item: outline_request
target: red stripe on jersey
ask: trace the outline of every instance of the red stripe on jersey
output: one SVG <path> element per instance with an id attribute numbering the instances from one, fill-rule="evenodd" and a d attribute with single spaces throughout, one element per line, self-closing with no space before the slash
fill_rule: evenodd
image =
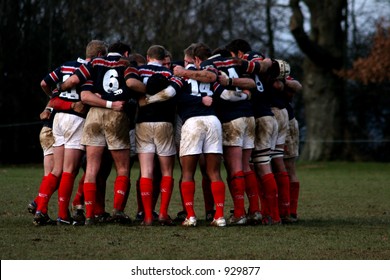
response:
<path id="1" fill-rule="evenodd" d="M 102 66 L 110 68 L 118 67 L 123 66 L 127 67 L 128 66 L 128 62 L 123 60 L 115 61 L 110 61 L 100 58 L 96 58 L 92 61 L 92 65 L 95 66 Z"/>
<path id="2" fill-rule="evenodd" d="M 249 73 L 253 73 L 253 72 L 255 68 L 255 63 L 251 61 L 249 62 L 248 63 L 248 67 L 246 72 Z"/>
<path id="3" fill-rule="evenodd" d="M 90 78 L 91 76 L 89 71 L 87 67 L 86 68 L 86 64 L 85 66 L 84 64 L 80 66 L 79 70 L 83 76 L 86 80 Z"/>
<path id="4" fill-rule="evenodd" d="M 54 82 L 56 83 L 60 80 L 59 79 L 55 72 L 54 71 L 49 74 L 49 75 Z"/>
<path id="5" fill-rule="evenodd" d="M 85 85 L 92 86 L 93 85 L 93 81 L 92 80 L 88 80 L 82 85 L 84 86 Z"/>
<path id="6" fill-rule="evenodd" d="M 65 74 L 73 74 L 76 70 L 77 68 L 76 67 L 68 66 L 61 66 L 61 72 Z"/>
<path id="7" fill-rule="evenodd" d="M 126 76 L 131 74 L 139 76 L 139 73 L 137 68 L 131 67 L 129 67 L 125 70 L 124 74 L 125 78 Z"/>
<path id="8" fill-rule="evenodd" d="M 215 82 L 213 85 L 213 92 L 217 92 L 216 91 L 220 85 L 218 82 Z"/>
<path id="9" fill-rule="evenodd" d="M 237 66 L 237 65 L 233 59 L 227 59 L 229 60 L 221 61 L 215 61 L 214 64 L 217 68 L 225 67 L 227 68 Z"/>
<path id="10" fill-rule="evenodd" d="M 254 58 L 250 61 L 259 62 L 264 60 L 264 59 L 260 57 L 256 57 Z"/>
<path id="11" fill-rule="evenodd" d="M 173 75 L 170 79 L 170 81 L 172 81 L 179 85 L 181 88 L 183 85 L 182 80 L 174 76 Z"/>

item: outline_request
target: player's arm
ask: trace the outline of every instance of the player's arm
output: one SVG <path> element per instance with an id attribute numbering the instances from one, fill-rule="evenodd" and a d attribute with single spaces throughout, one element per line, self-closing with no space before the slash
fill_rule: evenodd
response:
<path id="1" fill-rule="evenodd" d="M 85 106 L 81 101 L 74 102 L 65 100 L 62 99 L 57 96 L 52 97 L 47 105 L 57 111 L 73 111 L 77 113 L 83 114 L 86 113 L 87 108 Z"/>
<path id="2" fill-rule="evenodd" d="M 302 86 L 300 82 L 296 80 L 292 79 L 287 79 L 286 78 L 285 83 L 286 90 L 293 91 L 295 93 L 296 93 L 302 90 Z"/>
<path id="3" fill-rule="evenodd" d="M 236 63 L 240 66 L 243 72 L 248 73 L 260 74 L 261 73 L 266 73 L 268 69 L 272 66 L 272 61 L 269 57 L 263 60 L 256 60 L 258 61 L 252 60 L 250 61 L 242 59 L 235 57 L 234 59 Z"/>
<path id="4" fill-rule="evenodd" d="M 139 104 L 141 107 L 150 104 L 158 102 L 162 102 L 167 100 L 175 96 L 176 95 L 176 91 L 174 87 L 170 85 L 171 86 L 169 86 L 163 90 L 153 95 L 146 95 L 146 97 L 144 98 L 140 98 L 139 100 Z"/>
<path id="5" fill-rule="evenodd" d="M 60 92 L 68 90 L 76 87 L 80 82 L 80 79 L 77 74 L 73 74 L 62 83 L 58 83 L 57 86 L 57 88 Z"/>
<path id="6" fill-rule="evenodd" d="M 53 110 L 53 109 L 50 105 L 50 101 L 49 101 L 45 108 L 40 114 L 40 119 L 43 120 L 49 120 L 52 112 Z"/>
<path id="7" fill-rule="evenodd" d="M 174 66 L 176 67 L 172 70 L 175 76 L 182 77 L 186 79 L 192 79 L 200 82 L 207 83 L 211 83 L 216 81 L 218 77 L 217 73 L 210 71 L 206 69 L 200 70 L 195 70 L 185 69 L 184 67 L 180 66 Z"/>
<path id="8" fill-rule="evenodd" d="M 146 93 L 146 85 L 139 80 L 135 78 L 129 78 L 126 80 L 126 84 L 128 88 L 136 92 L 144 94 Z"/>
<path id="9" fill-rule="evenodd" d="M 220 84 L 224 86 L 225 87 L 229 86 L 238 87 L 244 89 L 248 89 L 255 88 L 256 86 L 256 84 L 254 80 L 250 78 L 229 78 L 226 74 L 222 74 L 218 76 Z"/>
<path id="10" fill-rule="evenodd" d="M 125 101 L 108 101 L 101 98 L 97 95 L 92 92 L 87 90 L 83 90 L 81 93 L 81 99 L 83 103 L 89 105 L 93 107 L 97 107 L 108 108 L 117 111 L 122 111 L 124 107 Z"/>
<path id="11" fill-rule="evenodd" d="M 225 100 L 234 102 L 239 101 L 250 99 L 250 94 L 247 92 L 230 90 L 224 89 L 226 90 L 223 90 L 220 96 L 220 98 Z"/>
<path id="12" fill-rule="evenodd" d="M 45 80 L 42 80 L 40 84 L 41 87 L 43 91 L 44 91 L 47 96 L 51 97 L 52 95 L 52 90 L 50 86 L 50 84 L 49 86 Z"/>
<path id="13" fill-rule="evenodd" d="M 216 82 L 213 86 L 213 90 L 215 95 L 224 100 L 233 102 L 240 101 L 248 99 L 250 99 L 250 94 L 247 93 L 250 91 L 244 91 L 246 92 L 241 91 L 231 90 L 226 89 L 220 84 Z"/>

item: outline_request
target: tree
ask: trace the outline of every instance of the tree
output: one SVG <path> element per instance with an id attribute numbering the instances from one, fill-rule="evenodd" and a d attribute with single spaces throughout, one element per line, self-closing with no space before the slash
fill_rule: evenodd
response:
<path id="1" fill-rule="evenodd" d="M 289 4 L 292 10 L 292 14 L 290 22 L 290 29 L 299 47 L 305 55 L 303 66 L 304 73 L 303 86 L 303 97 L 305 105 L 306 122 L 307 126 L 305 144 L 301 158 L 307 160 L 329 160 L 339 153 L 340 149 L 339 139 L 342 139 L 343 118 L 341 109 L 344 82 L 335 74 L 334 70 L 339 70 L 343 65 L 343 61 L 345 54 L 345 45 L 346 39 L 345 32 L 342 27 L 347 7 L 347 0 L 325 0 L 321 1 L 313 0 L 290 0 Z M 304 3 L 308 8 L 310 15 L 310 34 L 308 35 L 304 28 L 304 17 L 299 3 Z"/>
<path id="2" fill-rule="evenodd" d="M 390 27 L 383 26 L 383 22 L 377 25 L 377 31 L 373 38 L 373 43 L 371 51 L 367 57 L 360 57 L 355 60 L 351 69 L 346 70 L 344 69 L 338 72 L 341 77 L 350 79 L 355 80 L 361 82 L 365 85 L 372 83 L 376 83 L 380 84 L 390 80 L 390 52 L 387 50 L 390 50 Z"/>

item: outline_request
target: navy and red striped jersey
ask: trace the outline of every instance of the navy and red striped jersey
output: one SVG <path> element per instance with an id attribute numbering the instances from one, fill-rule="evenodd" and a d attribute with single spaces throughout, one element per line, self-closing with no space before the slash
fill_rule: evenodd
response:
<path id="1" fill-rule="evenodd" d="M 259 118 L 265 116 L 273 116 L 271 108 L 271 101 L 270 94 L 269 83 L 267 83 L 267 74 L 251 74 L 251 76 L 254 80 L 256 84 L 256 88 L 251 89 L 252 97 L 251 101 L 254 114 L 255 118 Z M 253 51 L 249 51 L 251 52 L 246 53 L 243 58 L 249 61 L 260 61 L 264 59 L 263 54 Z"/>
<path id="2" fill-rule="evenodd" d="M 228 122 L 241 117 L 252 117 L 253 115 L 252 106 L 249 100 L 245 100 L 239 101 L 234 102 L 226 100 L 220 98 L 216 103 L 216 108 L 218 117 L 222 123 Z M 237 59 L 223 57 L 219 55 L 215 55 L 206 60 L 201 63 L 201 68 L 211 67 L 211 65 L 217 69 L 218 71 L 223 72 L 231 78 L 241 78 L 248 69 L 248 65 L 252 65 L 252 63 L 247 62 L 243 64 L 238 62 Z M 239 91 L 243 89 L 231 86 L 226 87 L 226 89 L 231 90 Z"/>
<path id="3" fill-rule="evenodd" d="M 82 84 L 82 90 L 88 90 L 100 94 L 102 99 L 112 101 L 128 101 L 130 98 L 130 92 L 126 85 L 124 77 L 125 71 L 129 64 L 127 60 L 122 59 L 122 56 L 118 53 L 109 53 L 107 56 L 95 58 L 90 62 L 81 66 L 75 73 L 79 78 Z"/>
<path id="4" fill-rule="evenodd" d="M 153 103 L 139 108 L 136 123 L 149 122 L 169 122 L 173 123 L 175 119 L 177 97 L 183 85 L 183 81 L 179 78 L 173 75 L 171 70 L 161 65 L 154 63 L 150 63 L 134 68 L 135 67 L 128 68 L 125 74 L 125 80 L 132 78 L 137 79 L 142 82 L 146 85 L 148 80 L 152 75 L 156 74 L 160 74 L 166 77 L 169 81 L 169 85 L 173 87 L 176 91 L 176 96 L 167 100 L 160 102 Z M 157 93 L 146 93 L 152 95 Z"/>
<path id="5" fill-rule="evenodd" d="M 178 98 L 178 113 L 183 122 L 192 117 L 213 115 L 216 116 L 216 113 L 214 103 L 210 106 L 207 106 L 202 103 L 202 99 L 204 96 L 208 96 L 212 97 L 215 102 L 215 97 L 220 95 L 224 89 L 218 82 L 210 83 L 204 83 L 191 79 L 185 79 L 184 85 L 180 94 Z M 186 69 L 197 71 L 194 65 L 188 65 Z"/>
<path id="6" fill-rule="evenodd" d="M 77 60 L 65 62 L 65 63 L 48 74 L 44 79 L 45 83 L 54 88 L 53 92 L 53 96 L 58 96 L 62 99 L 69 101 L 75 102 L 80 101 L 80 87 L 73 88 L 67 91 L 64 91 L 59 93 L 56 88 L 56 84 L 63 82 L 73 74 L 74 74 L 77 69 L 82 65 L 86 64 L 87 62 L 86 60 L 79 58 Z"/>

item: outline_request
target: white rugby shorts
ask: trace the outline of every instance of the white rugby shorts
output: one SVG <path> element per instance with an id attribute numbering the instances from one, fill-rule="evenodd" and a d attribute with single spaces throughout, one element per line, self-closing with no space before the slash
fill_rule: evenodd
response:
<path id="1" fill-rule="evenodd" d="M 255 131 L 255 146 L 254 151 L 260 151 L 268 149 L 272 150 L 275 149 L 278 133 L 278 124 L 276 118 L 273 116 L 263 116 L 255 119 L 256 126 Z"/>
<path id="2" fill-rule="evenodd" d="M 229 122 L 222 124 L 223 138 L 223 146 L 237 146 L 243 149 L 253 149 L 254 147 L 255 121 L 254 117 L 242 117 L 233 120 Z"/>
<path id="3" fill-rule="evenodd" d="M 212 116 L 202 116 L 192 117 L 186 120 L 182 127 L 181 133 L 180 148 L 180 157 L 190 155 L 195 155 L 205 153 L 213 153 L 222 154 L 222 128 L 221 124 L 219 120 L 216 116 L 210 115 Z"/>
<path id="4" fill-rule="evenodd" d="M 145 122 L 141 123 L 137 123 L 135 131 L 136 145 L 136 149 L 137 153 L 155 153 L 160 156 L 171 156 L 176 154 L 176 148 L 174 139 L 173 124 L 168 122 Z"/>
<path id="5" fill-rule="evenodd" d="M 52 129 L 55 142 L 52 146 L 57 147 L 64 145 L 64 149 L 74 149 L 85 150 L 85 147 L 81 144 L 81 140 L 83 132 L 83 128 L 85 121 L 85 119 L 76 115 L 67 113 L 60 112 L 55 115 L 53 122 L 53 129 Z"/>
<path id="6" fill-rule="evenodd" d="M 52 131 L 52 128 L 45 126 L 43 126 L 40 132 L 39 136 L 40 142 L 43 152 L 43 156 L 45 156 L 53 154 L 53 145 L 55 141 L 54 138 Z"/>
<path id="7" fill-rule="evenodd" d="M 126 113 L 112 110 L 112 109 L 96 107 L 92 107 L 89 111 L 85 122 L 82 140 L 82 144 L 92 146 L 107 146 L 109 150 L 115 150 L 130 149 L 130 143 L 129 130 L 130 124 Z"/>
<path id="8" fill-rule="evenodd" d="M 288 128 L 289 121 L 287 109 L 280 109 L 276 107 L 271 107 L 272 111 L 274 114 L 278 124 L 278 134 L 277 138 L 276 145 L 283 145 L 285 144 Z"/>
<path id="9" fill-rule="evenodd" d="M 286 138 L 285 147 L 284 158 L 294 158 L 299 156 L 299 128 L 298 121 L 294 118 L 289 121 L 289 126 L 288 133 Z"/>

